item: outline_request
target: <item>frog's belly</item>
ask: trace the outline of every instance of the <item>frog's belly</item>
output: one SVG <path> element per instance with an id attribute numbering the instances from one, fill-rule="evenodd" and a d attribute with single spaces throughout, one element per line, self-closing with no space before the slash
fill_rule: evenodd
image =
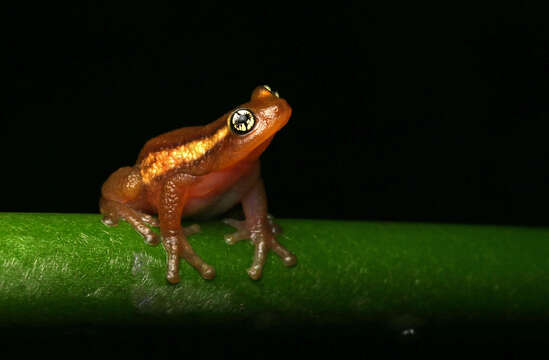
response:
<path id="1" fill-rule="evenodd" d="M 215 187 L 229 184 L 226 190 L 218 194 L 212 195 L 190 197 L 183 211 L 183 217 L 203 218 L 207 218 L 216 216 L 226 212 L 241 201 L 242 197 L 248 193 L 257 182 L 260 177 L 259 161 L 255 163 L 249 170 L 244 172 L 241 177 L 235 177 L 234 174 L 218 175 L 214 178 L 207 179 L 210 186 Z"/>

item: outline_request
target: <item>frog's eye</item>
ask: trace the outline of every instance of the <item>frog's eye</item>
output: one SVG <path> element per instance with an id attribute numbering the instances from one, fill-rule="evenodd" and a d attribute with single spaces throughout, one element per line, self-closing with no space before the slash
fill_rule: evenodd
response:
<path id="1" fill-rule="evenodd" d="M 281 96 L 279 94 L 278 91 L 272 91 L 271 87 L 268 85 L 263 85 L 264 90 L 265 89 L 274 95 L 278 98 Z"/>
<path id="2" fill-rule="evenodd" d="M 246 109 L 238 109 L 232 113 L 229 117 L 229 127 L 235 134 L 240 135 L 244 135 L 252 131 L 254 127 L 256 122 L 255 118 L 253 114 L 250 110 Z"/>

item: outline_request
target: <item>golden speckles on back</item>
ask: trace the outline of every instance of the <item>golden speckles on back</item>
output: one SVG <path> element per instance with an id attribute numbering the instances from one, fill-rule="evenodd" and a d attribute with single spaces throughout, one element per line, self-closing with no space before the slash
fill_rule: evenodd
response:
<path id="1" fill-rule="evenodd" d="M 205 156 L 206 153 L 222 140 L 228 135 L 228 128 L 222 125 L 215 133 L 208 137 L 203 138 L 190 141 L 184 144 L 171 148 L 150 153 L 144 158 L 140 165 L 142 178 L 145 184 L 150 183 L 154 178 L 163 174 L 186 163 L 194 162 Z"/>

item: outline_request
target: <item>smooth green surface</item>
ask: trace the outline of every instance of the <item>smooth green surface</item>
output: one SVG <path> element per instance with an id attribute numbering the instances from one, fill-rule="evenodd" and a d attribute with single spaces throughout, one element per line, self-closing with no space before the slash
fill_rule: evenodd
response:
<path id="1" fill-rule="evenodd" d="M 259 327 L 296 322 L 318 324 L 343 322 L 376 321 L 407 325 L 433 320 L 524 320 L 549 318 L 549 229 L 533 228 L 407 223 L 345 222 L 302 220 L 278 220 L 285 230 L 278 240 L 298 256 L 298 266 L 286 269 L 275 255 L 270 254 L 262 280 L 255 282 L 249 279 L 246 270 L 251 262 L 253 247 L 248 241 L 229 246 L 223 242 L 223 234 L 233 232 L 232 228 L 219 222 L 200 223 L 202 232 L 191 237 L 190 241 L 197 253 L 217 268 L 217 277 L 211 281 L 204 280 L 187 264 L 182 261 L 180 285 L 169 285 L 165 279 L 166 256 L 162 246 L 150 247 L 125 222 L 111 229 L 101 224 L 99 214 L 27 214 L 1 213 L 0 221 L 0 325 L 46 324 L 91 324 L 168 322 L 173 324 L 221 322 L 233 319 L 248 319 Z"/>

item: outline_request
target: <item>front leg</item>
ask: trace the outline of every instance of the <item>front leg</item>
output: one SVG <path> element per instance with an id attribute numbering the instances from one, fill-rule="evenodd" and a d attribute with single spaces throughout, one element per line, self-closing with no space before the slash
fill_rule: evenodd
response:
<path id="1" fill-rule="evenodd" d="M 163 244 L 168 255 L 168 265 L 167 278 L 170 283 L 179 283 L 179 258 L 182 257 L 198 271 L 204 279 L 213 279 L 216 273 L 214 268 L 206 263 L 196 254 L 187 240 L 185 232 L 181 225 L 182 211 L 188 199 L 188 190 L 191 179 L 188 175 L 181 174 L 177 174 L 165 182 L 160 195 L 160 200 L 158 212 Z"/>
<path id="2" fill-rule="evenodd" d="M 269 250 L 273 250 L 283 261 L 284 265 L 289 266 L 295 265 L 297 261 L 296 257 L 279 243 L 273 235 L 281 231 L 273 222 L 272 219 L 267 213 L 267 199 L 263 182 L 260 177 L 249 193 L 242 198 L 242 205 L 246 219 L 242 222 L 231 220 L 225 220 L 226 223 L 237 228 L 237 232 L 225 237 L 227 243 L 232 244 L 239 240 L 246 238 L 252 239 L 255 249 L 252 266 L 248 270 L 249 277 L 255 280 L 261 278 L 263 268 Z"/>

